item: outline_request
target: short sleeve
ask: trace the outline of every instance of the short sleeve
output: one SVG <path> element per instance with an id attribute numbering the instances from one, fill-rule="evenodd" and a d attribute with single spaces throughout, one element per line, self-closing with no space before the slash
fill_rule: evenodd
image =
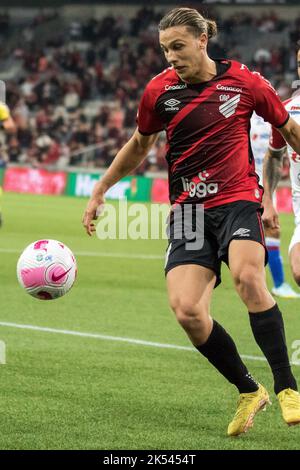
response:
<path id="1" fill-rule="evenodd" d="M 270 136 L 269 146 L 271 150 L 276 151 L 283 150 L 287 146 L 286 142 L 280 133 L 276 128 L 272 127 L 272 128 Z"/>
<path id="2" fill-rule="evenodd" d="M 164 129 L 164 125 L 158 114 L 155 109 L 155 93 L 147 86 L 141 98 L 139 106 L 136 120 L 138 127 L 139 132 L 144 135 L 149 135 L 160 132 Z"/>
<path id="3" fill-rule="evenodd" d="M 287 122 L 289 118 L 289 114 L 280 100 L 278 94 L 272 86 L 270 82 L 257 72 L 252 72 L 251 74 L 253 79 L 252 86 L 252 92 L 254 97 L 255 105 L 255 109 L 256 113 L 262 117 L 266 121 L 270 123 L 273 127 L 278 128 L 283 127 Z"/>

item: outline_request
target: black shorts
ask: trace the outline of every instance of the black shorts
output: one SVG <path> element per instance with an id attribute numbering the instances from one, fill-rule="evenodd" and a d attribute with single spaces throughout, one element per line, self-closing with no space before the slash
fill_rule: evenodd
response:
<path id="1" fill-rule="evenodd" d="M 231 240 L 235 239 L 256 241 L 264 246 L 265 250 L 265 264 L 267 264 L 268 256 L 265 244 L 264 233 L 261 218 L 263 210 L 259 203 L 248 201 L 239 201 L 204 210 L 204 233 L 203 248 L 196 250 L 186 249 L 186 243 L 189 241 L 184 237 L 181 239 L 176 239 L 170 235 L 168 248 L 166 254 L 165 275 L 173 268 L 180 265 L 189 264 L 197 264 L 212 269 L 215 273 L 217 277 L 215 287 L 221 282 L 221 262 L 224 261 L 228 266 L 228 248 Z M 172 218 L 168 230 L 172 232 Z"/>

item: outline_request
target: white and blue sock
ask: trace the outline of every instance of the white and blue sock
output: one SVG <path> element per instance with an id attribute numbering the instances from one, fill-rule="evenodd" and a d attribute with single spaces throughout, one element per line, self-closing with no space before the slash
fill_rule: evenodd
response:
<path id="1" fill-rule="evenodd" d="M 269 262 L 269 266 L 275 288 L 276 288 L 283 284 L 284 280 L 284 274 L 283 263 L 282 258 L 280 252 L 280 241 L 281 240 L 269 237 L 266 237 L 266 244 L 268 252 Z"/>

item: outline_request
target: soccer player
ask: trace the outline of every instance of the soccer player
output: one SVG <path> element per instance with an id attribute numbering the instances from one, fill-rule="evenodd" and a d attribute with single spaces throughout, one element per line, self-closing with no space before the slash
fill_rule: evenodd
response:
<path id="1" fill-rule="evenodd" d="M 140 102 L 137 120 L 138 126 L 130 140 L 123 146 L 101 180 L 96 184 L 83 216 L 83 225 L 90 236 L 96 230 L 94 222 L 107 190 L 141 163 L 146 156 L 162 130 L 166 130 L 168 142 L 169 188 L 171 205 L 170 238 L 165 267 L 169 301 L 179 323 L 183 327 L 196 349 L 231 383 L 235 385 L 240 393 L 237 410 L 228 428 L 228 435 L 235 436 L 247 431 L 252 425 L 255 414 L 269 402 L 268 391 L 254 380 L 243 362 L 231 337 L 220 324 L 211 318 L 210 307 L 213 290 L 221 281 L 220 268 L 222 260 L 228 264 L 237 291 L 249 312 L 250 323 L 255 339 L 268 361 L 274 377 L 274 391 L 279 397 L 284 419 L 289 424 L 300 424 L 300 397 L 289 361 L 281 312 L 267 288 L 264 265 L 267 257 L 261 219 L 261 207 L 262 189 L 258 185 L 249 138 L 250 118 L 254 110 L 279 130 L 296 151 L 300 152 L 300 128 L 288 114 L 270 83 L 257 73 L 250 72 L 246 66 L 233 60 L 212 60 L 207 53 L 208 40 L 216 35 L 217 27 L 214 21 L 203 18 L 196 9 L 176 8 L 165 15 L 159 25 L 159 38 L 161 47 L 170 66 L 148 83 Z M 175 208 L 192 205 L 195 209 L 204 204 L 204 244 L 202 248 L 191 250 L 187 240 L 173 237 Z"/>
<path id="2" fill-rule="evenodd" d="M 273 228 L 265 227 L 265 238 L 268 255 L 269 266 L 274 286 L 271 291 L 273 295 L 284 298 L 299 298 L 300 294 L 296 293 L 289 284 L 285 281 L 283 263 L 280 251 L 280 230 L 277 228 Z M 269 140 L 271 129 L 271 125 L 254 112 L 251 118 L 251 129 L 250 133 L 251 145 L 255 162 L 255 170 L 259 178 L 259 184 L 263 185 L 263 180 L 262 176 L 263 172 L 263 161 L 269 145 Z"/>
<path id="3" fill-rule="evenodd" d="M 9 109 L 5 103 L 1 102 L 0 103 L 0 122 L 5 131 L 10 133 L 15 132 L 15 125 L 14 121 L 11 116 L 10 113 Z M 0 207 L 0 227 L 2 226 L 3 220 L 1 210 L 1 205 Z M 2 189 L 0 185 L 0 198 L 2 194 Z"/>
<path id="4" fill-rule="evenodd" d="M 300 154 L 299 149 L 294 149 L 291 145 L 287 145 L 288 139 L 285 140 L 281 134 L 273 127 L 270 141 L 270 145 L 266 157 L 264 167 L 264 180 L 265 184 L 264 205 L 265 209 L 264 218 L 266 226 L 276 230 L 279 226 L 278 215 L 272 203 L 272 196 L 280 178 L 282 162 L 283 157 L 287 152 L 290 163 L 290 176 L 292 189 L 293 207 L 295 218 L 295 229 L 289 247 L 289 258 L 293 276 L 297 284 L 300 286 L 300 183 L 299 179 L 300 171 Z M 284 102 L 285 107 L 291 117 L 300 124 L 300 90 L 298 89 L 291 98 Z M 297 53 L 298 75 L 300 79 L 300 47 Z"/>

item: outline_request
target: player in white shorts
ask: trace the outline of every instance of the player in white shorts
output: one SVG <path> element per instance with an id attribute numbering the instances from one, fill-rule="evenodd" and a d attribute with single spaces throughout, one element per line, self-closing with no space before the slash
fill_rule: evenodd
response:
<path id="1" fill-rule="evenodd" d="M 289 253 L 290 263 L 294 279 L 300 287 L 300 157 L 285 141 L 276 129 L 272 128 L 272 132 L 270 142 L 269 149 L 266 155 L 264 173 L 264 186 L 265 188 L 264 201 L 265 212 L 263 217 L 266 227 L 275 228 L 279 226 L 278 215 L 272 203 L 272 195 L 277 185 L 280 178 L 280 173 L 283 156 L 287 153 L 289 157 L 290 165 L 290 176 L 292 189 L 293 205 L 293 209 L 295 217 L 295 229 L 289 247 Z M 300 89 L 298 89 L 291 98 L 285 101 L 284 104 L 290 115 L 297 123 L 300 123 Z M 298 75 L 300 79 L 300 48 L 297 53 Z"/>
<path id="2" fill-rule="evenodd" d="M 283 263 L 280 251 L 280 232 L 279 228 L 273 228 L 265 227 L 266 245 L 268 252 L 268 256 L 269 266 L 274 286 L 272 290 L 273 295 L 284 298 L 299 298 L 300 294 L 296 293 L 289 284 L 285 282 Z M 255 113 L 253 113 L 251 120 L 251 126 L 250 137 L 252 150 L 255 161 L 255 168 L 256 172 L 259 177 L 259 183 L 263 186 L 263 165 L 265 156 L 268 149 L 271 130 L 271 125 Z M 273 203 L 276 208 L 276 195 L 274 192 Z"/>

